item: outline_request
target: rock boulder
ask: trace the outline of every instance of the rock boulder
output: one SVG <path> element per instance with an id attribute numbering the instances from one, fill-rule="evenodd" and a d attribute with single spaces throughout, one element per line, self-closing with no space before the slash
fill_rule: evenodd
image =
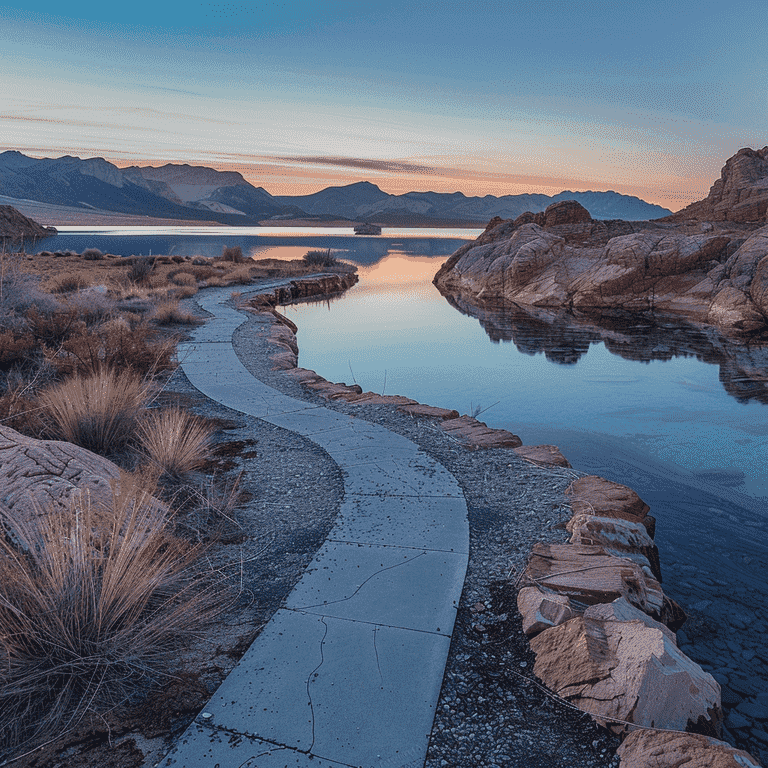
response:
<path id="1" fill-rule="evenodd" d="M 536 655 L 534 672 L 549 688 L 615 732 L 627 731 L 627 723 L 658 728 L 698 732 L 713 736 L 719 736 L 722 718 L 719 684 L 677 648 L 673 632 L 623 599 L 613 603 L 590 606 L 582 616 L 545 630 L 531 639 L 530 644 Z"/>
<path id="2" fill-rule="evenodd" d="M 619 748 L 617 754 L 621 759 L 620 768 L 706 768 L 760 768 L 760 764 L 749 754 L 717 739 L 698 734 L 686 733 L 673 733 L 648 730 L 636 730 L 629 733 Z"/>

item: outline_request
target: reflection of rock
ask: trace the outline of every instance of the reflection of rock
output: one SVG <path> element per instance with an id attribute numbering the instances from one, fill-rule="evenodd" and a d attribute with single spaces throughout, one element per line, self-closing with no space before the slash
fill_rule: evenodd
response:
<path id="1" fill-rule="evenodd" d="M 693 768 L 760 768 L 760 764 L 749 754 L 726 743 L 700 734 L 684 733 L 674 733 L 651 730 L 636 730 L 628 734 L 616 753 L 621 759 L 620 768 L 681 768 L 689 766 Z"/>
<path id="2" fill-rule="evenodd" d="M 647 222 L 595 222 L 575 200 L 552 205 L 542 214 L 525 213 L 513 221 L 493 220 L 478 239 L 459 248 L 438 271 L 433 281 L 444 294 L 468 298 L 475 304 L 510 302 L 533 307 L 558 307 L 591 311 L 611 309 L 672 312 L 740 334 L 768 333 L 768 262 L 760 266 L 768 251 L 768 227 L 764 226 L 768 204 L 768 147 L 758 152 L 744 149 L 726 163 L 721 180 L 714 185 L 708 198 L 669 218 Z"/>
<path id="3" fill-rule="evenodd" d="M 751 341 L 748 345 L 737 338 L 724 335 L 713 328 L 686 322 L 682 317 L 656 313 L 632 314 L 617 310 L 587 315 L 582 312 L 514 305 L 488 305 L 461 296 L 447 295 L 448 302 L 462 313 L 476 317 L 490 338 L 496 342 L 513 342 L 521 352 L 532 355 L 542 353 L 553 363 L 574 364 L 588 351 L 591 344 L 604 343 L 609 352 L 630 360 L 669 360 L 676 356 L 693 356 L 703 362 L 720 365 L 720 381 L 730 395 L 742 401 L 755 399 L 768 404 L 768 344 Z M 768 273 L 768 260 L 763 267 Z"/>
<path id="4" fill-rule="evenodd" d="M 548 687 L 618 733 L 627 729 L 622 721 L 649 727 L 695 731 L 714 736 L 719 735 L 722 716 L 720 705 L 720 685 L 676 647 L 674 633 L 621 598 L 614 602 L 588 607 L 583 615 L 558 626 L 547 629 L 531 639 L 531 648 L 536 654 L 534 672 Z"/>

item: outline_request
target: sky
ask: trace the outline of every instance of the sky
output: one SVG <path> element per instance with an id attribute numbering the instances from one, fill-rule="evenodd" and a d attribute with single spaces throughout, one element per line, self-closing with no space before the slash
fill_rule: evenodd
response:
<path id="1" fill-rule="evenodd" d="M 760 148 L 768 144 L 768 50 L 764 0 L 699 1 L 551 0 L 492 2 L 396 0 L 325 2 L 102 2 L 13 0 L 0 4 L 0 149 L 14 149 L 36 157 L 103 157 L 121 166 L 184 163 L 240 171 L 247 180 L 273 194 L 307 194 L 329 186 L 368 180 L 394 195 L 413 190 L 496 195 L 613 189 L 676 210 L 706 195 L 726 159 L 742 147 Z"/>

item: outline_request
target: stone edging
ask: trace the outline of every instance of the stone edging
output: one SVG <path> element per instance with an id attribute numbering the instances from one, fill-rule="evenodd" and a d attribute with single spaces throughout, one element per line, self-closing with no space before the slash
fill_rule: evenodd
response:
<path id="1" fill-rule="evenodd" d="M 655 522 L 647 506 L 632 489 L 595 476 L 580 477 L 568 488 L 573 516 L 566 526 L 572 537 L 567 545 L 534 545 L 517 600 L 524 627 L 537 658 L 533 671 L 560 699 L 589 713 L 598 722 L 625 738 L 619 749 L 620 768 L 644 768 L 652 757 L 657 768 L 675 767 L 682 756 L 693 765 L 705 760 L 718 768 L 759 768 L 759 763 L 747 753 L 719 740 L 722 715 L 719 684 L 677 648 L 675 633 L 686 619 L 683 609 L 663 593 L 658 551 L 653 541 Z M 524 446 L 518 436 L 452 410 L 421 404 L 406 397 L 363 392 L 361 386 L 330 382 L 313 371 L 298 367 L 297 326 L 274 309 L 274 305 L 322 293 L 326 282 L 309 279 L 290 294 L 261 294 L 248 300 L 248 312 L 272 315 L 269 341 L 278 349 L 270 357 L 274 370 L 282 371 L 324 398 L 368 405 L 389 405 L 410 414 L 437 418 L 446 434 L 469 449 L 512 448 L 519 456 L 539 465 L 571 467 L 556 446 Z M 583 695 L 595 687 L 594 696 Z"/>

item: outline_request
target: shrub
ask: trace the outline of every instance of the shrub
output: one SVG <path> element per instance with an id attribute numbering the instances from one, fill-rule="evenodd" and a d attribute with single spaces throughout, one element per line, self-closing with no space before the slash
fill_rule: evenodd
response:
<path id="1" fill-rule="evenodd" d="M 235 285 L 239 284 L 244 285 L 250 284 L 253 280 L 255 271 L 253 267 L 242 266 L 234 269 L 224 276 L 224 285 Z M 209 285 L 211 284 L 209 279 Z"/>
<path id="2" fill-rule="evenodd" d="M 199 566 L 202 549 L 172 536 L 168 510 L 125 478 L 109 509 L 95 509 L 86 498 L 75 495 L 68 511 L 50 509 L 33 524 L 25 526 L 0 508 L 0 519 L 22 551 L 10 544 L 11 538 L 0 537 L 0 684 L 0 741 L 6 753 L 28 741 L 52 736 L 75 726 L 90 712 L 101 712 L 125 702 L 130 696 L 146 691 L 147 684 L 169 674 L 177 662 L 180 645 L 216 614 L 214 585 Z"/>
<path id="3" fill-rule="evenodd" d="M 53 437 L 73 443 L 103 456 L 114 456 L 120 453 L 134 436 L 139 416 L 149 397 L 149 386 L 141 377 L 131 370 L 118 370 L 104 367 L 88 375 L 73 374 L 65 380 L 43 391 L 39 397 L 48 431 Z"/>
<path id="4" fill-rule="evenodd" d="M 80 272 L 72 272 L 61 276 L 50 281 L 48 285 L 48 290 L 52 293 L 69 293 L 80 289 L 87 286 L 87 280 Z"/>
<path id="5" fill-rule="evenodd" d="M 179 304 L 177 299 L 169 299 L 159 302 L 151 318 L 156 324 L 161 325 L 179 324 L 196 325 L 200 324 L 204 321 L 196 317 L 191 313 L 179 308 Z"/>
<path id="6" fill-rule="evenodd" d="M 134 257 L 129 266 L 128 275 L 129 280 L 140 285 L 148 283 L 154 268 L 155 262 L 154 257 Z"/>
<path id="7" fill-rule="evenodd" d="M 0 329 L 0 370 L 7 370 L 16 365 L 22 364 L 26 363 L 35 351 L 37 345 L 34 336 L 28 331 L 20 329 Z"/>
<path id="8" fill-rule="evenodd" d="M 189 298 L 197 294 L 199 289 L 198 290 L 197 284 L 193 286 L 180 286 L 173 290 L 173 296 L 177 299 L 182 299 Z"/>
<path id="9" fill-rule="evenodd" d="M 178 286 L 197 286 L 197 279 L 195 275 L 188 271 L 175 271 L 168 274 L 169 281 Z"/>
<path id="10" fill-rule="evenodd" d="M 211 427 L 202 419 L 179 408 L 173 408 L 165 410 L 152 410 L 146 413 L 138 425 L 138 445 L 150 463 L 150 468 L 158 472 L 160 484 L 166 486 L 188 479 L 190 474 L 203 466 L 211 454 Z"/>
<path id="11" fill-rule="evenodd" d="M 332 254 L 330 249 L 325 250 L 310 250 L 304 255 L 303 259 L 308 265 L 328 267 L 337 265 L 339 263 L 337 258 Z"/>
<path id="12" fill-rule="evenodd" d="M 105 258 L 103 252 L 96 248 L 87 248 L 82 252 L 81 257 L 85 260 L 101 260 Z"/>
<path id="13" fill-rule="evenodd" d="M 175 342 L 173 338 L 158 339 L 155 331 L 145 322 L 140 321 L 132 327 L 127 323 L 107 323 L 97 334 L 85 329 L 78 333 L 71 335 L 62 345 L 62 351 L 67 354 L 52 359 L 52 363 L 64 374 L 76 371 L 86 375 L 99 371 L 104 368 L 132 371 L 143 376 L 148 376 L 164 370 L 172 370 L 175 366 L 172 360 L 175 349 Z M 126 319 L 130 321 L 131 316 L 126 313 Z"/>
<path id="14" fill-rule="evenodd" d="M 223 249 L 221 259 L 225 261 L 230 261 L 236 263 L 245 263 L 250 260 L 243 256 L 242 249 L 240 246 L 224 246 Z"/>
<path id="15" fill-rule="evenodd" d="M 8 315 L 14 313 L 22 313 L 34 306 L 41 312 L 48 313 L 56 310 L 59 306 L 58 301 L 49 294 L 41 291 L 39 287 L 40 279 L 37 275 L 33 275 L 23 271 L 18 263 L 10 260 L 4 253 L 0 258 L 0 315 Z"/>

